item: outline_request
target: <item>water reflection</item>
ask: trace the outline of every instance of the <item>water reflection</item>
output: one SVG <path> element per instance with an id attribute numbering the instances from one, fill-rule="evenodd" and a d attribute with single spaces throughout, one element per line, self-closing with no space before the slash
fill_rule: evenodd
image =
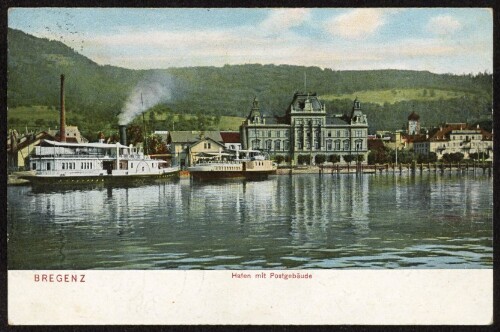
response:
<path id="1" fill-rule="evenodd" d="M 429 173 L 420 175 L 390 174 L 357 176 L 343 175 L 308 175 L 278 176 L 258 182 L 230 181 L 199 183 L 184 180 L 137 187 L 93 187 L 76 190 L 33 190 L 27 187 L 9 187 L 8 192 L 8 263 L 10 269 L 85 269 L 89 268 L 160 269 L 375 268 L 481 268 L 492 266 L 492 181 L 489 177 L 447 176 Z"/>

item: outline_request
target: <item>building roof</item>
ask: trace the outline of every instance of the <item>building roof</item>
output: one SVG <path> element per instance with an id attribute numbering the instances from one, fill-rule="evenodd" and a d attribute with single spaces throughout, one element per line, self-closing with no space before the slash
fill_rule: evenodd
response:
<path id="1" fill-rule="evenodd" d="M 313 112 L 322 112 L 322 106 L 323 106 L 319 100 L 317 94 L 315 93 L 302 93 L 296 92 L 291 103 L 288 108 L 286 113 L 290 113 L 292 108 L 300 112 L 300 111 L 304 111 L 304 106 L 305 108 L 306 101 L 310 102 L 312 109 Z"/>
<path id="2" fill-rule="evenodd" d="M 341 125 L 345 126 L 345 125 L 350 123 L 350 119 L 348 116 L 344 115 L 342 117 L 332 116 L 327 116 L 326 119 L 326 124 L 329 125 Z"/>
<path id="3" fill-rule="evenodd" d="M 448 140 L 451 132 L 455 130 L 475 130 L 475 131 L 479 130 L 483 137 L 483 140 L 492 140 L 493 135 L 489 132 L 481 128 L 472 126 L 465 123 L 453 123 L 451 124 L 446 124 L 438 128 L 433 128 L 429 133 L 429 141 L 443 141 Z"/>
<path id="4" fill-rule="evenodd" d="M 38 141 L 45 139 L 54 139 L 54 137 L 45 131 L 43 131 L 36 134 L 28 134 L 16 139 L 17 142 L 15 142 L 13 147 L 10 143 L 8 146 L 8 151 L 10 152 L 14 152 L 24 148 L 37 142 Z"/>
<path id="5" fill-rule="evenodd" d="M 424 134 L 417 134 L 413 135 L 405 134 L 401 134 L 402 137 L 409 143 L 418 142 L 426 139 L 426 135 Z"/>
<path id="6" fill-rule="evenodd" d="M 169 139 L 168 143 L 188 143 L 190 144 L 199 141 L 201 136 L 210 138 L 215 141 L 220 142 L 224 142 L 219 131 L 170 131 L 169 135 Z"/>
<path id="7" fill-rule="evenodd" d="M 408 120 L 414 121 L 418 121 L 420 117 L 418 114 L 413 111 L 412 111 L 408 117 Z"/>
<path id="8" fill-rule="evenodd" d="M 100 143 L 82 143 L 62 142 L 54 141 L 45 139 L 43 142 L 44 147 L 45 146 L 49 145 L 63 147 L 88 147 L 99 148 L 116 149 L 117 147 L 122 148 L 128 148 L 128 146 L 123 145 L 119 143 L 114 144 Z"/>
<path id="9" fill-rule="evenodd" d="M 220 134 L 224 143 L 241 143 L 240 137 L 240 133 L 236 131 L 223 131 L 225 132 L 220 132 Z"/>
<path id="10" fill-rule="evenodd" d="M 219 141 L 217 141 L 209 137 L 199 138 L 198 136 L 198 139 L 190 145 L 191 148 L 197 145 L 203 143 L 201 142 L 211 141 L 217 145 L 221 148 L 225 148 L 224 144 Z"/>

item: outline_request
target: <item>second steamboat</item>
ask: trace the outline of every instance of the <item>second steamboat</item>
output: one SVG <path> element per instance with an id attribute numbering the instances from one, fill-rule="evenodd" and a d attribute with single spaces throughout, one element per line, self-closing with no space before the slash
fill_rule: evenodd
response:
<path id="1" fill-rule="evenodd" d="M 277 167 L 275 163 L 264 156 L 260 151 L 254 150 L 238 150 L 234 158 L 227 158 L 224 161 L 221 153 L 213 155 L 211 159 L 202 161 L 188 168 L 188 170 L 193 179 L 201 180 L 220 179 L 242 178 L 243 179 L 265 179 L 270 175 L 276 173 Z M 239 157 L 243 154 L 243 158 Z"/>

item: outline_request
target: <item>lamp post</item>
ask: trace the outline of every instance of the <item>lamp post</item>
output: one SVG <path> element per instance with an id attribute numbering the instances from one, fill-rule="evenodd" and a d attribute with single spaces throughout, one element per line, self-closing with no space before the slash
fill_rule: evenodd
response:
<path id="1" fill-rule="evenodd" d="M 359 146 L 357 141 L 356 144 L 356 173 L 360 172 L 359 171 L 359 154 L 358 150 L 359 152 Z"/>
<path id="2" fill-rule="evenodd" d="M 396 148 L 395 159 L 395 165 L 397 168 L 398 158 L 398 149 L 397 142 L 395 148 Z"/>

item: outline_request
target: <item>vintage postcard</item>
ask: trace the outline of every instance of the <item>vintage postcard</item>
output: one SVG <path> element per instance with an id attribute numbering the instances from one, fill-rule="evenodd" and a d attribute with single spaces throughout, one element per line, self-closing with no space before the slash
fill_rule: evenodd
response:
<path id="1" fill-rule="evenodd" d="M 179 325 L 194 324 L 241 325 L 488 325 L 493 323 L 493 9 L 485 8 L 13 8 L 8 9 L 7 188 L 8 319 L 10 325 Z"/>

